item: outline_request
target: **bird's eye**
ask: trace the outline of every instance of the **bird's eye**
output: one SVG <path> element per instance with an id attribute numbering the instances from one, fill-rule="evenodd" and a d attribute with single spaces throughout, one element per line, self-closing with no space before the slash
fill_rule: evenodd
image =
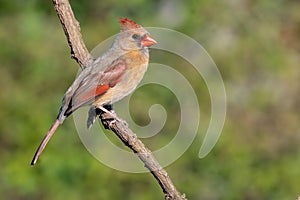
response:
<path id="1" fill-rule="evenodd" d="M 139 35 L 137 34 L 133 34 L 132 37 L 135 41 L 136 40 L 139 38 Z"/>

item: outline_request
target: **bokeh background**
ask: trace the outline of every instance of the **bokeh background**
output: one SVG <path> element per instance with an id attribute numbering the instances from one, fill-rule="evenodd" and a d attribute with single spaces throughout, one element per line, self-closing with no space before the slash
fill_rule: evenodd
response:
<path id="1" fill-rule="evenodd" d="M 201 108 L 201 119 L 199 133 L 194 142 L 181 158 L 166 168 L 178 189 L 186 194 L 189 199 L 273 199 L 296 199 L 300 194 L 300 147 L 300 83 L 300 2 L 296 0 L 262 0 L 258 1 L 242 0 L 219 1 L 215 0 L 154 0 L 86 1 L 72 0 L 71 5 L 80 24 L 85 43 L 90 50 L 100 42 L 118 32 L 117 17 L 128 17 L 146 26 L 165 27 L 184 33 L 198 41 L 208 52 L 217 65 L 223 77 L 227 93 L 228 109 L 224 129 L 218 143 L 210 154 L 201 160 L 197 157 L 210 117 L 210 98 L 204 81 L 185 65 L 189 64 L 171 55 L 162 54 L 158 51 L 152 51 L 151 60 L 158 60 L 181 71 L 191 82 L 197 92 Z M 43 135 L 48 129 L 56 116 L 62 96 L 77 74 L 78 66 L 70 57 L 70 52 L 62 29 L 51 2 L 34 0 L 21 1 L 15 0 L 0 0 L 0 149 L 0 199 L 163 199 L 163 194 L 157 183 L 149 173 L 133 174 L 116 171 L 100 163 L 89 154 L 82 144 L 76 132 L 73 119 L 66 120 L 51 141 L 37 166 L 33 167 L 29 165 L 33 154 Z M 166 127 L 156 137 L 143 140 L 152 149 L 156 149 L 174 137 L 174 133 L 178 123 L 178 103 L 172 93 L 163 88 L 143 87 L 134 94 L 136 100 L 131 109 L 136 122 L 142 125 L 149 123 L 148 108 L 153 103 L 161 103 L 169 113 Z M 113 134 L 105 133 L 117 144 L 121 146 Z"/>

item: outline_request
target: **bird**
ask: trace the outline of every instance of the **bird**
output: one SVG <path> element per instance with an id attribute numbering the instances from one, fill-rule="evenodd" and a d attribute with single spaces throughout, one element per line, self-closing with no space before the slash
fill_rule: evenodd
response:
<path id="1" fill-rule="evenodd" d="M 149 61 L 149 47 L 157 43 L 147 30 L 135 22 L 127 18 L 118 18 L 121 25 L 120 33 L 118 33 L 109 49 L 99 57 L 94 60 L 91 65 L 82 70 L 63 96 L 62 103 L 55 121 L 45 136 L 37 149 L 31 162 L 31 165 L 35 165 L 47 144 L 57 129 L 64 121 L 70 115 L 79 108 L 85 106 L 90 106 L 88 113 L 87 127 L 90 128 L 99 115 L 99 111 L 106 112 L 113 114 L 110 110 L 112 105 L 131 93 L 133 92 L 142 79 L 147 69 Z"/>

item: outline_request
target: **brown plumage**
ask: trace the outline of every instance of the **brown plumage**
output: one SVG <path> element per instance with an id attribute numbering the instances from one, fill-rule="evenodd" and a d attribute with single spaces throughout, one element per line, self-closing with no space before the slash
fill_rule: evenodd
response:
<path id="1" fill-rule="evenodd" d="M 64 95 L 61 108 L 60 109 L 56 120 L 44 138 L 37 150 L 30 165 L 34 165 L 37 161 L 46 145 L 60 124 L 62 124 L 65 118 L 72 114 L 77 108 L 84 106 L 91 106 L 88 117 L 87 126 L 90 127 L 98 116 L 96 112 L 96 108 L 103 108 L 103 106 L 110 105 L 122 99 L 133 91 L 142 79 L 147 69 L 149 58 L 149 54 L 148 47 L 157 43 L 144 28 L 129 19 L 124 18 L 120 18 L 121 30 L 115 39 L 110 49 L 100 57 L 96 59 L 92 65 L 81 72 L 79 76 L 75 80 Z"/>

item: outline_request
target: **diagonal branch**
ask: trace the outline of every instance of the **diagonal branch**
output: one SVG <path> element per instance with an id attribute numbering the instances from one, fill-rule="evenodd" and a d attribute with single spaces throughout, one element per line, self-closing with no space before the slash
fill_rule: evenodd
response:
<path id="1" fill-rule="evenodd" d="M 76 62 L 80 64 L 81 69 L 83 69 L 93 62 L 93 57 L 91 56 L 84 43 L 82 37 L 80 30 L 80 26 L 74 15 L 71 7 L 68 1 L 69 0 L 53 0 L 54 7 L 56 11 L 62 25 L 62 27 L 67 38 L 71 51 L 71 57 L 76 60 Z"/>
<path id="2" fill-rule="evenodd" d="M 149 149 L 145 147 L 145 146 L 129 128 L 123 120 L 117 117 L 112 119 L 108 113 L 104 113 L 99 116 L 105 128 L 112 130 L 122 141 L 128 147 L 136 154 L 149 170 L 158 182 L 162 189 L 165 195 L 165 200 L 184 200 L 186 199 L 184 194 L 182 195 L 178 192 L 167 173 L 160 165 L 154 157 Z M 72 58 L 76 60 L 76 61 L 81 67 L 83 69 L 90 65 L 93 61 L 92 57 L 88 51 L 82 39 L 80 31 L 80 27 L 78 22 L 75 18 L 72 10 L 68 0 L 53 0 L 54 7 L 60 20 L 69 44 L 71 51 Z"/>
<path id="3" fill-rule="evenodd" d="M 149 170 L 158 182 L 162 189 L 165 195 L 165 200 L 185 200 L 185 194 L 181 195 L 177 190 L 171 180 L 167 173 L 160 165 L 153 155 L 151 151 L 142 143 L 142 141 L 137 138 L 136 134 L 131 131 L 128 127 L 127 123 L 117 117 L 118 118 L 113 118 L 107 113 L 103 113 L 100 117 L 103 124 L 105 128 L 111 130 L 120 138 L 122 142 L 134 152 L 140 159 L 144 163 L 145 167 Z"/>

